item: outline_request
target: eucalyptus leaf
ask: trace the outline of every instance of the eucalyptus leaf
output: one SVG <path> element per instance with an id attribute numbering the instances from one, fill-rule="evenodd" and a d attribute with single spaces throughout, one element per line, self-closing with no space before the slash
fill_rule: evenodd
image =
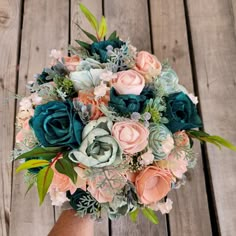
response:
<path id="1" fill-rule="evenodd" d="M 47 165 L 49 164 L 49 161 L 45 160 L 41 160 L 35 159 L 34 160 L 30 160 L 23 163 L 16 169 L 16 173 L 20 172 L 20 171 L 33 168 L 46 166 Z"/>
<path id="2" fill-rule="evenodd" d="M 54 173 L 50 166 L 43 168 L 38 174 L 37 179 L 37 183 L 38 193 L 40 202 L 40 206 L 42 204 L 47 193 L 50 185 L 52 181 Z"/>
<path id="3" fill-rule="evenodd" d="M 65 148 L 61 147 L 40 147 L 38 146 L 28 152 L 22 154 L 16 158 L 16 160 L 21 159 L 35 157 L 39 157 L 43 158 L 47 160 L 51 160 L 53 158 L 60 152 Z"/>
<path id="4" fill-rule="evenodd" d="M 90 23 L 93 28 L 97 31 L 98 29 L 98 22 L 94 15 L 81 3 L 79 5 L 81 10 Z"/>
<path id="5" fill-rule="evenodd" d="M 137 207 L 135 210 L 129 213 L 130 218 L 132 222 L 136 222 L 137 220 L 137 218 L 139 213 L 139 209 Z"/>
<path id="6" fill-rule="evenodd" d="M 149 208 L 143 208 L 142 211 L 143 215 L 149 220 L 153 223 L 156 224 L 160 223 L 159 222 L 158 218 L 155 213 L 154 211 Z"/>

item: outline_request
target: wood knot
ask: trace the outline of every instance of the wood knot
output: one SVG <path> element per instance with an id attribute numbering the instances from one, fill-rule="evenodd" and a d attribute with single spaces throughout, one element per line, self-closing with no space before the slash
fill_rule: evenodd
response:
<path id="1" fill-rule="evenodd" d="M 6 25 L 10 18 L 7 12 L 6 12 L 2 10 L 0 10 L 0 25 Z"/>
<path id="2" fill-rule="evenodd" d="M 4 88 L 4 83 L 3 78 L 0 78 L 0 86 L 3 91 Z"/>

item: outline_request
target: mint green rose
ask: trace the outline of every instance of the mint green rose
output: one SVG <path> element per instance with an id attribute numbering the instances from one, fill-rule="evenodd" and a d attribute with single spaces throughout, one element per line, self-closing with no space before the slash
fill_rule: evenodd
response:
<path id="1" fill-rule="evenodd" d="M 78 150 L 74 150 L 69 153 L 69 157 L 73 162 L 80 163 L 88 167 L 102 167 L 119 164 L 122 160 L 122 152 L 117 142 L 111 135 L 111 130 L 113 123 L 107 117 L 102 117 L 97 120 L 92 121 L 88 124 L 85 127 L 82 134 L 82 142 L 80 147 Z"/>

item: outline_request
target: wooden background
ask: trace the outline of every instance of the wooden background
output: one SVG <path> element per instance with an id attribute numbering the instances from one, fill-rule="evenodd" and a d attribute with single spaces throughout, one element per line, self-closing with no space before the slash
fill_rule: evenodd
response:
<path id="1" fill-rule="evenodd" d="M 236 143 L 235 129 L 236 125 L 236 6 L 236 0 L 104 0 L 83 0 L 82 2 L 99 18 L 103 13 L 108 21 L 110 32 L 116 29 L 122 39 L 130 38 L 131 42 L 139 49 L 151 51 L 161 60 L 168 58 L 179 76 L 182 84 L 199 96 L 201 113 L 205 126 L 205 130 L 213 134 L 218 134 Z M 69 43 L 73 44 L 75 38 L 84 38 L 73 24 L 76 22 L 89 29 L 85 19 L 78 12 L 78 0 L 0 0 L 0 120 L 1 124 L 0 153 L 0 235 L 23 236 L 44 236 L 48 233 L 60 213 L 60 209 L 53 209 L 48 198 L 43 206 L 39 208 L 36 191 L 32 191 L 25 197 L 25 187 L 23 182 L 22 175 L 15 175 L 14 170 L 15 166 L 9 160 L 10 152 L 14 145 L 14 122 L 17 104 L 11 97 L 16 93 L 24 95 L 26 91 L 25 84 L 27 80 L 32 80 L 34 74 L 40 72 L 49 61 L 49 53 L 52 48 L 66 49 Z M 160 216 L 160 225 L 154 226 L 141 216 L 136 224 L 132 224 L 127 217 L 114 222 L 104 220 L 102 224 L 96 224 L 96 236 L 143 236 L 165 235 L 180 236 L 204 236 L 215 235 L 234 236 L 236 231 L 236 154 L 227 150 L 220 151 L 212 145 L 202 146 L 196 144 L 196 150 L 199 154 L 197 167 L 188 176 L 188 182 L 182 189 L 172 192 L 169 197 L 175 202 L 172 212 L 167 216 Z"/>

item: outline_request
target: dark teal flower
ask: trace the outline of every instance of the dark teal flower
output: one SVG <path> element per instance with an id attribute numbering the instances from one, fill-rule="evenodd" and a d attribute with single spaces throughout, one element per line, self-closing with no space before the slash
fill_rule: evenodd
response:
<path id="1" fill-rule="evenodd" d="M 196 105 L 192 102 L 188 96 L 182 92 L 178 92 L 180 93 L 175 93 L 168 96 L 166 102 L 167 107 L 165 116 L 169 121 L 169 123 L 165 125 L 173 132 L 171 133 L 173 133 L 179 130 L 188 130 L 193 128 L 197 128 L 202 126 L 202 122 L 201 119 L 198 114 L 197 111 Z"/>
<path id="2" fill-rule="evenodd" d="M 42 73 L 37 75 L 37 80 L 38 84 L 41 84 L 39 85 L 53 81 L 53 78 L 50 78 L 48 73 L 45 71 L 47 69 L 43 69 Z"/>
<path id="3" fill-rule="evenodd" d="M 78 114 L 74 110 L 72 102 L 68 101 L 64 102 L 56 101 L 51 101 L 46 104 L 37 106 L 35 110 L 34 116 L 30 120 L 30 125 L 33 129 L 37 138 L 42 145 L 46 147 L 55 146 L 69 146 L 73 148 L 79 147 L 81 143 L 81 136 L 83 128 L 83 125 Z"/>
<path id="4" fill-rule="evenodd" d="M 67 191 L 66 195 L 72 208 L 78 212 L 79 214 L 84 215 L 89 214 L 93 214 L 99 211 L 101 207 L 100 203 L 94 198 L 92 196 L 90 193 L 79 188 L 72 194 L 71 195 L 70 191 Z"/>
<path id="5" fill-rule="evenodd" d="M 98 54 L 100 57 L 100 61 L 103 63 L 107 62 L 108 58 L 107 50 L 107 46 L 112 46 L 113 49 L 117 48 L 121 48 L 121 46 L 125 43 L 121 41 L 117 39 L 118 40 L 109 40 L 97 42 L 94 42 L 90 47 L 90 52 L 93 56 L 93 54 Z"/>
<path id="6" fill-rule="evenodd" d="M 146 88 L 144 88 L 144 89 L 140 95 L 126 94 L 128 95 L 120 95 L 116 92 L 114 88 L 111 88 L 109 106 L 115 109 L 115 111 L 123 115 L 132 114 L 130 113 L 137 112 L 142 112 L 149 99 L 153 97 L 154 96 L 152 91 L 150 89 Z"/>

